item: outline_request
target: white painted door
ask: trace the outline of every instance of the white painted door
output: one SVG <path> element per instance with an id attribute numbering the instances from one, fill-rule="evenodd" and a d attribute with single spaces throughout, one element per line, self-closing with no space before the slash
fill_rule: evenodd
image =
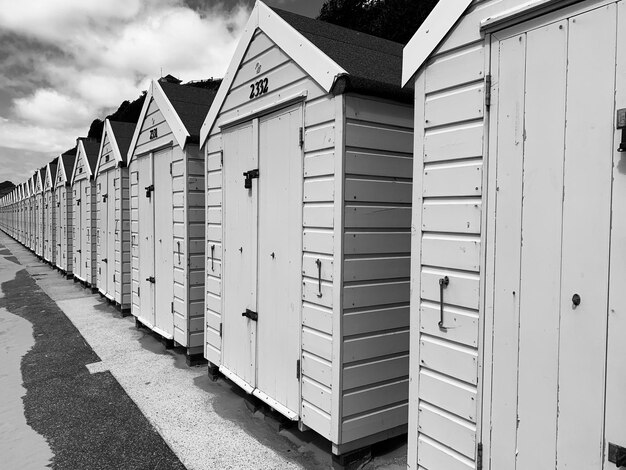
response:
<path id="1" fill-rule="evenodd" d="M 172 147 L 158 152 L 154 154 L 154 190 L 153 194 L 154 226 L 154 271 L 155 281 L 154 285 L 155 293 L 154 309 L 155 313 L 155 326 L 162 335 L 173 338 L 173 315 L 172 311 L 173 291 L 173 223 L 172 184 L 171 166 L 172 160 Z"/>
<path id="2" fill-rule="evenodd" d="M 111 299 L 114 299 L 115 288 L 114 284 L 115 266 L 115 239 L 114 228 L 116 223 L 115 218 L 115 170 L 109 170 L 107 174 L 106 203 L 106 238 L 105 236 L 107 258 L 106 264 L 106 276 L 102 276 L 106 283 L 106 292 Z"/>
<path id="3" fill-rule="evenodd" d="M 97 279 L 99 290 L 105 295 L 109 294 L 106 281 L 107 277 L 107 263 L 108 259 L 107 244 L 108 224 L 107 195 L 107 173 L 101 173 L 98 179 L 97 186 L 97 227 L 96 238 L 98 266 L 98 279 Z"/>
<path id="4" fill-rule="evenodd" d="M 493 359 L 491 402 L 491 469 L 602 469 L 603 462 L 607 310 L 610 228 L 611 176 L 613 150 L 616 5 L 611 5 L 529 30 L 494 42 L 494 82 L 497 86 L 497 143 L 491 152 L 497 166 Z"/>
<path id="5" fill-rule="evenodd" d="M 147 193 L 146 189 L 153 184 L 152 175 L 152 159 L 150 155 L 137 158 L 136 162 L 138 174 L 138 225 L 139 265 L 139 294 L 140 308 L 137 316 L 150 326 L 154 325 L 154 284 L 150 280 L 154 275 L 154 221 L 153 192 Z"/>
<path id="6" fill-rule="evenodd" d="M 250 189 L 245 189 L 243 172 L 258 168 L 258 149 L 254 144 L 257 133 L 257 123 L 251 121 L 223 133 L 224 176 L 223 217 L 224 223 L 223 258 L 223 293 L 222 366 L 231 374 L 237 377 L 250 392 L 256 385 L 256 344 L 257 322 L 241 314 L 247 310 L 257 312 L 256 283 L 257 255 L 257 214 L 258 180 L 254 180 Z"/>
<path id="7" fill-rule="evenodd" d="M 301 106 L 285 109 L 259 120 L 259 163 L 258 270 L 258 305 L 259 319 L 257 329 L 257 387 L 259 396 L 292 419 L 299 417 L 300 388 L 297 363 L 300 358 L 300 337 L 302 230 L 302 157 L 299 142 L 299 130 L 302 125 Z"/>

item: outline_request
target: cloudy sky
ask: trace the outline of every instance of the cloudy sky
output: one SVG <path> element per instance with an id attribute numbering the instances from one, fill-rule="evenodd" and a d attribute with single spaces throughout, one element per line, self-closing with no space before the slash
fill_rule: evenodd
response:
<path id="1" fill-rule="evenodd" d="M 185 81 L 223 76 L 255 0 L 0 0 L 0 181 L 10 180 L 17 184 L 26 180 L 32 172 L 75 144 L 75 138 L 86 135 L 93 118 L 102 118 L 116 109 L 122 101 L 135 99 L 146 89 L 150 80 L 169 73 Z M 267 4 L 312 17 L 316 17 L 324 0 L 266 0 Z"/>

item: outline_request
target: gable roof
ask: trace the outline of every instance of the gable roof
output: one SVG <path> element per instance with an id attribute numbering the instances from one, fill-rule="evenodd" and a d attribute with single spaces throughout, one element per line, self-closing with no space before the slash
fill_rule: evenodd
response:
<path id="1" fill-rule="evenodd" d="M 57 172 L 61 172 L 63 176 L 63 180 L 56 183 L 55 187 L 63 185 L 69 183 L 68 170 L 72 173 L 74 166 L 76 157 L 77 147 L 73 147 L 73 148 L 66 151 L 60 156 L 59 161 Z"/>
<path id="2" fill-rule="evenodd" d="M 45 176 L 46 168 L 44 167 L 37 171 L 37 192 L 42 192 L 44 187 Z"/>
<path id="3" fill-rule="evenodd" d="M 127 162 L 131 161 L 150 103 L 153 98 L 162 113 L 180 147 L 184 148 L 188 142 L 198 142 L 202 120 L 208 112 L 216 96 L 216 91 L 162 81 L 152 80 L 151 84 L 146 96 L 137 125 L 134 131 L 133 137 L 127 152 Z"/>
<path id="4" fill-rule="evenodd" d="M 76 176 L 76 171 L 81 157 L 85 162 L 85 167 L 90 178 L 92 178 L 95 174 L 95 168 L 97 163 L 100 146 L 100 142 L 94 139 L 82 137 L 77 139 L 76 156 L 71 177 L 71 184 L 73 184 Z"/>
<path id="5" fill-rule="evenodd" d="M 58 157 L 50 161 L 46 166 L 46 177 L 45 183 L 46 185 L 49 179 L 50 185 L 50 189 L 53 189 L 55 187 L 58 162 Z"/>
<path id="6" fill-rule="evenodd" d="M 127 162 L 127 153 L 137 124 L 117 121 L 111 121 L 107 117 L 104 123 L 102 135 L 99 148 L 97 161 L 94 173 L 96 176 L 100 171 L 101 161 L 103 156 L 104 144 L 107 136 L 111 146 L 112 152 L 116 162 L 116 166 L 126 166 Z"/>
<path id="7" fill-rule="evenodd" d="M 404 48 L 403 54 L 402 77 L 402 86 L 406 85 L 422 66 L 435 49 L 450 31 L 472 2 L 472 0 L 439 0 L 429 15 L 411 39 Z"/>
<path id="8" fill-rule="evenodd" d="M 409 101 L 412 99 L 412 92 L 400 88 L 402 65 L 402 45 L 397 43 L 321 21 L 312 19 L 278 9 L 272 9 L 259 0 L 257 0 L 212 106 L 202 126 L 200 137 L 201 145 L 205 142 L 221 109 L 241 63 L 257 29 L 261 30 L 286 54 L 295 62 L 326 92 L 342 93 L 352 91 L 365 94 Z"/>

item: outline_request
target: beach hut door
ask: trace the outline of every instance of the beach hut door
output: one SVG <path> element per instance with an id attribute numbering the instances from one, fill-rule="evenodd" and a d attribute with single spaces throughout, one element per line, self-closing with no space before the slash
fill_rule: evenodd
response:
<path id="1" fill-rule="evenodd" d="M 502 38 L 491 43 L 497 96 L 492 123 L 498 139 L 492 139 L 490 158 L 495 158 L 495 251 L 493 357 L 491 412 L 491 468 L 603 469 L 605 382 L 612 162 L 614 147 L 614 92 L 616 36 L 616 4 L 611 4 L 582 14 L 529 29 L 502 33 Z"/>

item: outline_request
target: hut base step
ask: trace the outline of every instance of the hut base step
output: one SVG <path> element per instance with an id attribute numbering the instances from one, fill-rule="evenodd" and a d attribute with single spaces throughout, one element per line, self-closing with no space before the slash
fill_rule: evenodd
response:
<path id="1" fill-rule="evenodd" d="M 370 461 L 372 457 L 371 446 L 367 446 L 339 455 L 332 455 L 333 468 L 337 470 L 355 470 L 363 467 L 363 465 Z"/>
<path id="2" fill-rule="evenodd" d="M 221 375 L 219 371 L 219 366 L 216 365 L 208 361 L 207 374 L 212 381 L 217 381 Z"/>

